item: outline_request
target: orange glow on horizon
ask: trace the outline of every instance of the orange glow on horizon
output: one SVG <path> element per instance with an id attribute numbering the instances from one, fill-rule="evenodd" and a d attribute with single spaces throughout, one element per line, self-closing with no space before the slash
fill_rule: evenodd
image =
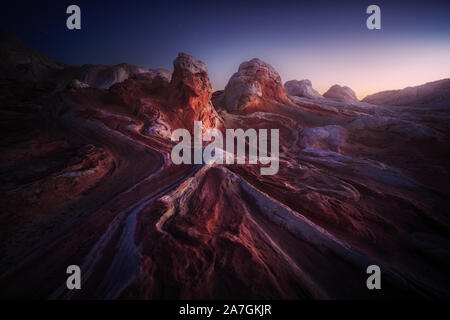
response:
<path id="1" fill-rule="evenodd" d="M 257 57 L 273 66 L 279 73 L 283 81 L 309 79 L 314 89 L 323 94 L 334 84 L 344 85 L 353 89 L 359 99 L 381 91 L 402 89 L 406 87 L 421 85 L 425 83 L 443 79 L 450 78 L 450 65 L 448 61 L 450 54 L 450 42 L 415 40 L 403 41 L 398 41 L 394 43 L 378 45 L 368 43 L 357 48 L 343 43 L 339 45 L 333 45 L 332 49 L 319 49 L 315 47 L 291 48 L 275 48 L 271 51 L 257 50 L 251 50 L 231 56 L 228 52 L 228 60 L 221 56 L 221 68 L 214 67 L 209 70 L 215 90 L 222 90 L 241 62 Z M 216 78 L 218 70 L 221 78 Z"/>

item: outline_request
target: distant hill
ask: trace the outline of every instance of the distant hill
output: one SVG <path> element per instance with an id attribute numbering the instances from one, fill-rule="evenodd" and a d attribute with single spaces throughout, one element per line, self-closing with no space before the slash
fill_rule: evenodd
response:
<path id="1" fill-rule="evenodd" d="M 362 101 L 373 104 L 382 105 L 450 105 L 450 79 L 448 78 L 417 86 L 409 87 L 399 90 L 394 90 L 384 91 L 365 97 Z"/>
<path id="2" fill-rule="evenodd" d="M 92 87 L 101 88 L 108 88 L 114 84 L 121 82 L 134 75 L 146 73 L 151 76 L 155 74 L 163 74 L 165 77 L 170 78 L 170 71 L 162 69 L 152 70 L 147 68 L 135 66 L 127 63 L 123 63 L 111 66 L 96 64 L 88 64 L 81 66 L 73 66 L 53 61 L 49 56 L 36 51 L 30 50 L 20 39 L 13 35 L 4 31 L 0 30 L 0 80 L 5 79 L 21 81 L 44 82 L 56 83 L 58 89 L 63 89 L 75 79 Z"/>

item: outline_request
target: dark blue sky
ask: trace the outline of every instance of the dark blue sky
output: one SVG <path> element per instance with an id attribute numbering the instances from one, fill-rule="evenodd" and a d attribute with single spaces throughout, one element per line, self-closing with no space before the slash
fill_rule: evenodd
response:
<path id="1" fill-rule="evenodd" d="M 215 89 L 221 89 L 241 62 L 257 56 L 271 64 L 280 72 L 283 80 L 310 78 L 316 88 L 322 91 L 334 83 L 346 84 L 354 88 L 360 96 L 382 89 L 387 89 L 417 84 L 450 76 L 450 1 L 364 1 L 268 1 L 264 0 L 240 1 L 195 0 L 185 1 L 136 1 L 132 0 L 124 1 L 19 1 L 2 3 L 0 28 L 18 35 L 30 48 L 40 51 L 59 61 L 76 65 L 87 63 L 115 64 L 125 62 L 152 68 L 162 67 L 171 69 L 173 60 L 180 50 L 206 62 Z M 71 4 L 80 5 L 82 13 L 82 30 L 72 32 L 66 28 L 66 7 Z M 370 3 L 381 6 L 382 30 L 370 31 L 365 26 L 367 15 L 364 11 Z"/>

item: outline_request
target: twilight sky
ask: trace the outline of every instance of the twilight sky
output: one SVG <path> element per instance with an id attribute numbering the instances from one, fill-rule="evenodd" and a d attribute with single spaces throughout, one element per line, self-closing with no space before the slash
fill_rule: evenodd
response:
<path id="1" fill-rule="evenodd" d="M 317 90 L 322 93 L 334 84 L 347 85 L 354 89 L 360 98 L 382 90 L 395 89 L 450 77 L 450 0 L 397 1 L 371 0 L 338 1 L 266 0 L 194 0 L 176 1 L 170 0 L 148 1 L 77 1 L 25 1 L 18 0 L 1 4 L 0 28 L 18 35 L 30 48 L 43 52 L 58 61 L 76 65 L 88 63 L 114 64 L 125 62 L 151 68 L 161 67 L 172 69 L 172 61 L 180 51 L 190 54 L 206 63 L 214 89 L 222 89 L 241 62 L 257 57 L 269 63 L 277 69 L 284 82 L 293 79 L 310 79 Z M 71 4 L 79 4 L 82 14 L 82 30 L 72 32 L 66 28 L 66 7 Z M 367 30 L 365 23 L 368 16 L 365 11 L 369 4 L 378 4 L 381 9 L 382 30 Z"/>

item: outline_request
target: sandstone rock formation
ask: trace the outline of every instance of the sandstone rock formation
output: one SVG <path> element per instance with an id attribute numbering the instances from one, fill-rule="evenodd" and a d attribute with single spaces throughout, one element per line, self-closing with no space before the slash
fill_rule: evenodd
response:
<path id="1" fill-rule="evenodd" d="M 180 53 L 174 62 L 174 69 L 171 81 L 168 88 L 168 103 L 170 106 L 170 112 L 173 112 L 175 117 L 179 118 L 179 122 L 173 125 L 186 128 L 192 130 L 194 120 L 202 120 L 204 129 L 211 128 L 217 128 L 221 126 L 221 121 L 211 102 L 212 88 L 207 72 L 206 64 L 184 53 Z"/>
<path id="2" fill-rule="evenodd" d="M 73 299 L 338 299 L 450 298 L 450 221 L 448 210 L 450 205 L 449 166 L 450 109 L 432 105 L 425 108 L 395 107 L 326 99 L 287 99 L 277 72 L 257 59 L 244 63 L 226 90 L 211 97 L 211 88 L 205 64 L 185 54 L 179 54 L 174 63 L 173 77 L 164 72 L 136 74 L 105 89 L 77 85 L 76 89 L 56 91 L 28 73 L 16 79 L 1 79 L 0 96 L 2 141 L 0 150 L 0 298 Z M 259 174 L 262 164 L 192 164 L 176 165 L 169 158 L 174 143 L 170 139 L 171 129 L 192 125 L 193 120 L 202 120 L 207 127 L 222 126 L 226 129 L 278 129 L 280 140 L 279 171 L 273 176 Z M 366 290 L 366 267 L 373 264 L 380 266 L 382 273 L 382 290 Z M 67 290 L 67 265 L 78 264 L 82 271 L 82 290 Z M 227 90 L 234 109 L 216 114 L 210 100 L 219 105 Z M 42 59 L 43 66 L 35 65 L 31 70 L 42 70 L 57 63 Z M 353 96 L 344 90 L 337 97 Z"/>
<path id="3" fill-rule="evenodd" d="M 346 86 L 334 85 L 327 91 L 327 92 L 323 94 L 324 97 L 330 99 L 337 101 L 346 102 L 355 102 L 359 101 L 356 96 L 355 92 L 350 88 Z"/>
<path id="4" fill-rule="evenodd" d="M 450 79 L 443 79 L 418 86 L 405 88 L 401 90 L 392 90 L 376 93 L 365 97 L 362 101 L 369 103 L 381 105 L 395 105 L 399 106 L 404 105 L 412 105 L 416 106 L 425 105 L 423 106 L 435 105 L 450 106 Z"/>
<path id="5" fill-rule="evenodd" d="M 175 129 L 184 128 L 193 131 L 193 121 L 203 121 L 203 129 L 214 128 L 221 128 L 223 122 L 211 103 L 211 97 L 212 89 L 205 64 L 184 53 L 180 53 L 174 62 L 173 76 L 168 71 L 160 70 L 153 70 L 132 76 L 124 81 L 111 86 L 106 93 L 91 91 L 85 95 L 77 93 L 70 97 L 79 104 L 90 104 L 94 103 L 105 104 L 115 104 L 134 115 L 144 122 L 143 130 L 149 132 L 162 132 L 160 128 L 164 128 L 165 135 Z"/>
<path id="6" fill-rule="evenodd" d="M 305 97 L 305 98 L 314 99 L 319 99 L 324 97 L 318 93 L 312 86 L 312 84 L 310 80 L 305 79 L 300 81 L 295 80 L 291 80 L 285 83 L 284 86 L 286 94 L 290 96 Z"/>
<path id="7" fill-rule="evenodd" d="M 249 61 L 243 62 L 239 67 L 238 71 L 231 78 L 226 86 L 222 96 L 221 104 L 223 108 L 229 111 L 241 111 L 250 107 L 256 107 L 264 101 L 269 101 L 273 103 L 280 102 L 285 102 L 287 100 L 282 83 L 281 78 L 275 69 L 270 65 L 256 58 Z"/>
<path id="8" fill-rule="evenodd" d="M 80 67 L 68 67 L 60 71 L 57 75 L 54 81 L 59 84 L 58 89 L 65 83 L 69 82 L 73 79 L 76 79 L 92 87 L 98 88 L 102 88 L 102 89 L 111 87 L 114 83 L 119 83 L 135 75 L 145 73 L 151 72 L 149 69 L 135 66 L 125 63 L 124 63 L 113 66 L 99 65 L 84 65 Z"/>
<path id="9" fill-rule="evenodd" d="M 28 49 L 18 38 L 11 34 L 0 30 L 0 79 L 12 79 L 22 81 L 33 81 L 41 84 L 52 85 L 57 90 L 64 90 L 74 80 L 80 81 L 92 87 L 101 88 L 108 88 L 114 84 L 121 82 L 134 75 L 144 73 L 160 73 L 170 78 L 170 72 L 163 69 L 153 70 L 124 63 L 113 66 L 99 65 L 94 65 L 72 66 L 65 64 L 55 62 L 46 55 Z"/>
<path id="10" fill-rule="evenodd" d="M 70 89 L 75 89 L 88 88 L 89 86 L 89 85 L 85 83 L 78 80 L 78 79 L 74 79 L 68 84 L 67 88 Z"/>

